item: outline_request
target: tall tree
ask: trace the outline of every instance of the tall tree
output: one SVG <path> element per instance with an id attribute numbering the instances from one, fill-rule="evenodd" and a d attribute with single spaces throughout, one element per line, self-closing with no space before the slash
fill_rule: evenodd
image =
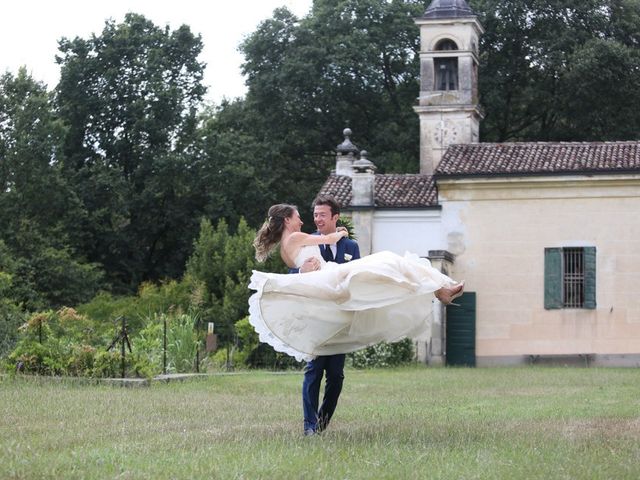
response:
<path id="1" fill-rule="evenodd" d="M 7 73 L 0 80 L 0 239 L 5 251 L 0 257 L 0 270 L 12 275 L 11 296 L 25 308 L 32 309 L 70 304 L 86 300 L 94 294 L 99 285 L 100 271 L 95 265 L 88 264 L 78 248 L 82 237 L 80 226 L 85 213 L 80 202 L 61 172 L 60 140 L 64 131 L 61 124 L 55 117 L 46 87 L 33 79 L 21 68 L 16 77 Z"/>
<path id="2" fill-rule="evenodd" d="M 219 107 L 206 109 L 203 113 L 198 131 L 198 147 L 192 158 L 192 167 L 199 172 L 196 189 L 204 209 L 205 216 L 215 222 L 223 218 L 234 231 L 241 218 L 245 218 L 251 225 L 258 225 L 263 221 L 267 206 L 279 200 L 274 194 L 279 180 L 273 175 L 272 166 L 278 162 L 278 152 L 274 145 L 262 140 L 250 128 L 252 114 L 246 110 L 246 102 L 236 101 L 231 103 L 225 102 Z"/>
<path id="3" fill-rule="evenodd" d="M 412 109 L 418 90 L 417 52 L 419 48 L 418 30 L 412 19 L 425 11 L 425 1 L 336 0 L 316 0 L 310 15 L 300 20 L 285 9 L 276 10 L 272 18 L 263 22 L 241 47 L 246 59 L 243 67 L 249 89 L 246 99 L 247 105 L 256 115 L 252 128 L 271 142 L 276 142 L 281 153 L 279 178 L 292 178 L 286 185 L 288 190 L 308 195 L 308 185 L 324 178 L 332 163 L 326 156 L 341 140 L 342 128 L 352 127 L 361 143 L 369 150 L 381 171 L 394 170 L 410 171 L 417 169 L 418 135 L 418 119 Z"/>
<path id="4" fill-rule="evenodd" d="M 529 140 L 611 140 L 635 138 L 640 124 L 640 115 L 630 107 L 640 100 L 638 85 L 640 8 L 638 0 L 559 0 L 552 2 L 537 0 L 476 0 L 471 3 L 486 30 L 481 41 L 480 95 L 487 116 L 481 126 L 481 140 L 486 141 Z"/>
<path id="5" fill-rule="evenodd" d="M 56 89 L 56 103 L 67 128 L 64 146 L 65 169 L 89 214 L 84 230 L 90 233 L 84 247 L 93 261 L 102 262 L 114 287 L 126 290 L 133 289 L 143 280 L 178 276 L 183 270 L 193 236 L 197 231 L 198 205 L 194 202 L 191 186 L 198 174 L 190 166 L 189 153 L 194 145 L 197 111 L 205 91 L 202 80 L 204 66 L 197 58 L 202 49 L 202 41 L 184 25 L 173 31 L 167 26 L 161 29 L 139 14 L 127 14 L 123 22 L 107 21 L 101 35 L 89 38 L 61 39 L 58 60 L 61 67 L 61 79 Z"/>

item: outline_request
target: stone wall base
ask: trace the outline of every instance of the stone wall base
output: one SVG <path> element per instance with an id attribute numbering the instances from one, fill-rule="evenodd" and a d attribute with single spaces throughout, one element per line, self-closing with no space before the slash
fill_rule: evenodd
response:
<path id="1" fill-rule="evenodd" d="M 640 354 L 589 354 L 545 355 L 524 355 L 502 356 L 476 356 L 476 366 L 481 367 L 531 365 L 562 366 L 585 367 L 640 367 Z"/>

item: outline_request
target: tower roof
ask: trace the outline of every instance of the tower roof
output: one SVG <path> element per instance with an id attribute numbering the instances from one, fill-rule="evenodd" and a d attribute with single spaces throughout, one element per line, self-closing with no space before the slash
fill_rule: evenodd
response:
<path id="1" fill-rule="evenodd" d="M 442 19 L 466 17 L 474 17 L 475 15 L 465 0 L 432 0 L 432 1 L 422 17 L 422 18 L 435 19 Z"/>

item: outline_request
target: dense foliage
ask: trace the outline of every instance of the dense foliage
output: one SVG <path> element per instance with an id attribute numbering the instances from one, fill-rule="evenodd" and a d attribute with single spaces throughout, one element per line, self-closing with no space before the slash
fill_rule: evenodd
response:
<path id="1" fill-rule="evenodd" d="M 409 364 L 415 361 L 415 353 L 413 340 L 407 338 L 393 343 L 383 342 L 355 352 L 349 355 L 350 364 L 355 368 L 392 367 Z"/>
<path id="2" fill-rule="evenodd" d="M 192 185 L 199 174 L 191 166 L 196 136 L 197 111 L 206 90 L 201 84 L 204 65 L 196 60 L 203 47 L 200 38 L 193 35 L 187 25 L 174 30 L 160 28 L 140 15 L 127 14 L 122 25 L 108 20 L 101 35 L 87 39 L 61 40 L 58 61 L 61 67 L 61 78 L 55 92 L 56 109 L 65 128 L 61 162 L 64 174 L 85 208 L 86 215 L 81 226 L 83 248 L 89 259 L 103 265 L 112 287 L 121 290 L 135 289 L 140 282 L 167 277 L 175 278 L 181 274 L 203 205 Z"/>
<path id="3" fill-rule="evenodd" d="M 486 31 L 481 40 L 480 92 L 486 116 L 481 126 L 481 140 L 486 141 L 528 140 L 535 141 L 577 141 L 636 140 L 640 129 L 640 115 L 635 107 L 640 101 L 640 4 L 637 0 L 562 0 L 553 2 L 538 0 L 476 0 L 471 3 Z"/>

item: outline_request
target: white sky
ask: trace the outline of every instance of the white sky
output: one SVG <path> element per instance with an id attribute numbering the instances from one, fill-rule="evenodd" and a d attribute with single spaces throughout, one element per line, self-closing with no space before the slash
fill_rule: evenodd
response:
<path id="1" fill-rule="evenodd" d="M 118 23 L 123 22 L 126 12 L 135 12 L 143 15 L 162 28 L 168 24 L 173 31 L 183 24 L 188 25 L 194 34 L 201 34 L 204 47 L 199 59 L 207 64 L 203 83 L 209 87 L 207 99 L 219 103 L 223 97 L 232 98 L 245 95 L 246 88 L 239 69 L 244 57 L 236 49 L 245 36 L 253 32 L 261 21 L 271 17 L 275 8 L 286 6 L 298 17 L 308 15 L 313 0 L 93 0 L 13 0 L 2 2 L 0 10 L 0 75 L 8 71 L 15 75 L 19 67 L 24 65 L 35 80 L 44 82 L 51 91 L 59 81 L 59 68 L 55 61 L 55 56 L 58 52 L 58 40 L 63 37 L 74 38 L 78 36 L 86 39 L 93 33 L 100 35 L 107 19 L 112 18 Z"/>

